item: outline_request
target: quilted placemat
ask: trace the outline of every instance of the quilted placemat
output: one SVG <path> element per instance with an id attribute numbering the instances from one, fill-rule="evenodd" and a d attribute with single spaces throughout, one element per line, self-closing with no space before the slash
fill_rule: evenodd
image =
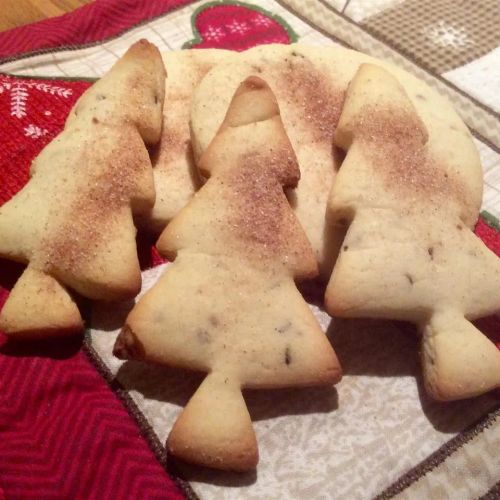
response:
<path id="1" fill-rule="evenodd" d="M 347 375 L 336 389 L 248 391 L 245 396 L 254 420 L 262 458 L 256 473 L 236 476 L 195 469 L 171 461 L 163 448 L 171 424 L 202 379 L 194 375 L 115 359 L 110 354 L 116 333 L 131 304 L 92 307 L 86 339 L 21 347 L 5 342 L 0 348 L 0 368 L 2 375 L 0 415 L 0 498 L 181 498 L 185 496 L 214 498 L 362 498 L 399 496 L 409 498 L 471 498 L 500 495 L 500 418 L 498 394 L 490 394 L 471 401 L 442 404 L 430 401 L 422 390 L 417 361 L 417 341 L 406 325 L 368 321 L 332 321 L 313 301 L 311 306 L 333 342 Z M 90 4 L 67 15 L 0 34 L 0 204 L 5 202 L 26 183 L 31 159 L 58 133 L 71 106 L 93 79 L 100 77 L 135 40 L 147 38 L 162 50 L 214 47 L 241 50 L 265 43 L 341 44 L 392 61 L 423 79 L 453 103 L 474 135 L 486 175 L 482 214 L 475 232 L 500 256 L 499 216 L 500 212 L 500 130 L 498 93 L 500 58 L 495 1 L 468 6 L 445 0 L 417 2 L 412 0 L 229 1 L 215 2 L 106 0 Z M 152 285 L 165 268 L 147 240 L 139 242 L 143 267 L 143 291 Z M 3 260 L 0 264 L 0 307 L 21 270 Z M 498 318 L 487 318 L 478 326 L 500 344 Z"/>

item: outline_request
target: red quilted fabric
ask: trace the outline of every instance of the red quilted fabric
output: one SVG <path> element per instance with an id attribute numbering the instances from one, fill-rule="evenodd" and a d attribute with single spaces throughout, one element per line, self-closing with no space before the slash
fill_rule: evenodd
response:
<path id="1" fill-rule="evenodd" d="M 184 496 L 156 459 L 132 418 L 81 350 L 81 338 L 40 344 L 33 343 L 17 346 L 10 343 L 0 347 L 0 371 L 2 375 L 2 388 L 0 392 L 0 480 L 7 499 L 44 498 L 77 499 L 128 499 L 149 498 L 180 499 Z"/>
<path id="2" fill-rule="evenodd" d="M 500 233 L 494 228 L 489 225 L 481 218 L 480 218 L 475 228 L 475 232 L 494 253 L 500 257 Z"/>
<path id="3" fill-rule="evenodd" d="M 21 54 L 35 52 L 53 47 L 71 46 L 88 44 L 95 41 L 101 41 L 118 35 L 132 26 L 192 2 L 194 0 L 96 0 L 76 10 L 61 16 L 44 20 L 34 24 L 19 27 L 0 34 L 0 60 Z"/>

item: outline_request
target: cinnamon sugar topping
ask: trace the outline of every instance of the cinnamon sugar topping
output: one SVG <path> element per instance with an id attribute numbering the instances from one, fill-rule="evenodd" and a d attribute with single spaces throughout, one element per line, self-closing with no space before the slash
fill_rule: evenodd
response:
<path id="1" fill-rule="evenodd" d="M 301 241 L 301 238 L 295 238 L 296 233 L 301 229 L 289 205 L 283 190 L 284 185 L 292 186 L 297 184 L 299 175 L 298 166 L 291 149 L 278 149 L 271 154 L 248 154 L 241 158 L 238 168 L 231 172 L 228 182 L 230 189 L 230 218 L 229 222 L 233 235 L 246 246 L 255 246 L 261 256 L 282 254 L 287 252 L 289 241 Z"/>
<path id="2" fill-rule="evenodd" d="M 50 233 L 41 244 L 43 251 L 43 267 L 47 269 L 54 268 L 65 269 L 74 273 L 85 263 L 95 258 L 98 251 L 105 251 L 101 247 L 102 243 L 112 238 L 111 231 L 117 227 L 117 218 L 125 216 L 127 212 L 120 213 L 121 206 L 127 209 L 136 188 L 137 179 L 143 169 L 148 168 L 148 158 L 141 139 L 137 131 L 131 127 L 123 127 L 122 132 L 123 140 L 119 146 L 103 153 L 90 147 L 83 149 L 81 155 L 75 155 L 75 161 L 79 162 L 81 169 L 91 169 L 103 162 L 107 163 L 108 167 L 102 174 L 95 177 L 91 184 L 77 193 L 73 202 L 68 208 L 64 223 L 58 227 L 56 233 Z M 130 135 L 125 137 L 127 129 Z"/>
<path id="3" fill-rule="evenodd" d="M 425 198 L 427 204 L 436 203 L 442 203 L 442 197 L 451 198 L 463 205 L 467 203 L 464 185 L 459 179 L 449 173 L 449 169 L 443 161 L 431 156 L 426 145 L 427 139 L 427 132 L 417 115 L 402 112 L 401 110 L 384 108 L 374 105 L 364 107 L 360 110 L 357 121 L 351 125 L 357 132 L 363 146 L 364 154 L 372 158 L 374 166 L 388 188 L 395 194 L 399 196 Z"/>
<path id="4" fill-rule="evenodd" d="M 286 99 L 292 105 L 299 108 L 300 115 L 306 118 L 306 129 L 310 134 L 313 141 L 325 141 L 332 140 L 334 131 L 338 123 L 346 91 L 334 89 L 330 79 L 325 77 L 308 59 L 294 57 L 284 61 L 286 66 L 282 71 L 282 86 Z"/>

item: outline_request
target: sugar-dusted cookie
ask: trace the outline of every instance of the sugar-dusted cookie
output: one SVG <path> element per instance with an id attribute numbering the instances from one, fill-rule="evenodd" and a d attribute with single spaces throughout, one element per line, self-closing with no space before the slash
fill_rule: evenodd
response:
<path id="1" fill-rule="evenodd" d="M 139 223 L 147 229 L 158 234 L 164 229 L 166 225 L 187 203 L 201 184 L 198 174 L 193 162 L 189 125 L 191 100 L 194 89 L 211 67 L 229 57 L 230 51 L 215 49 L 191 50 L 168 52 L 162 54 L 168 77 L 165 84 L 165 97 L 163 127 L 160 142 L 153 158 L 153 171 L 156 193 L 156 200 L 153 208 L 140 219 Z"/>
<path id="2" fill-rule="evenodd" d="M 301 179 L 290 200 L 315 252 L 322 277 L 328 280 L 343 234 L 325 220 L 326 203 L 341 159 L 332 146 L 334 132 L 338 122 L 346 89 L 361 64 L 367 62 L 379 64 L 398 79 L 426 126 L 433 149 L 452 161 L 458 175 L 468 179 L 469 199 L 474 208 L 465 220 L 470 224 L 474 222 L 481 199 L 482 179 L 478 155 L 468 131 L 462 121 L 448 103 L 424 83 L 403 70 L 360 53 L 340 47 L 316 47 L 298 44 L 288 45 L 268 45 L 254 48 L 223 61 L 210 70 L 197 88 L 193 97 L 191 120 L 194 152 L 197 157 L 208 147 L 219 128 L 233 94 L 240 82 L 249 75 L 256 74 L 268 82 L 277 99 L 285 129 L 297 156 L 301 172 Z"/>
<path id="3" fill-rule="evenodd" d="M 29 264 L 16 284 L 0 314 L 0 329 L 11 335 L 21 337 L 39 337 L 72 333 L 83 329 L 80 314 L 66 286 L 91 299 L 110 300 L 134 296 L 140 288 L 141 280 L 135 241 L 136 232 L 131 213 L 145 213 L 153 205 L 155 196 L 151 164 L 145 144 L 154 144 L 160 138 L 165 79 L 165 73 L 160 54 L 154 45 L 142 40 L 131 47 L 106 75 L 83 94 L 69 115 L 64 129 L 33 161 L 29 183 L 0 209 L 0 256 Z"/>
<path id="4" fill-rule="evenodd" d="M 239 86 L 219 132 L 200 160 L 199 167 L 208 181 L 163 232 L 158 242 L 160 252 L 174 260 L 154 287 L 136 304 L 116 342 L 114 352 L 120 358 L 134 358 L 208 372 L 207 376 L 174 425 L 167 442 L 171 453 L 188 461 L 221 469 L 246 470 L 255 467 L 258 459 L 257 444 L 250 418 L 241 393 L 242 388 L 271 388 L 335 383 L 340 379 L 341 371 L 334 352 L 308 306 L 296 288 L 294 281 L 316 276 L 317 268 L 313 251 L 286 198 L 283 188 L 296 186 L 300 174 L 296 159 L 282 124 L 276 99 L 265 82 L 256 77 L 248 79 Z"/>
<path id="5" fill-rule="evenodd" d="M 332 147 L 333 134 L 339 117 L 345 89 L 330 74 L 328 67 L 313 54 L 307 56 L 289 46 L 272 45 L 253 49 L 226 59 L 212 69 L 194 94 L 192 112 L 192 138 L 195 158 L 199 158 L 208 146 L 219 128 L 231 98 L 240 82 L 251 75 L 257 75 L 267 81 L 277 99 L 284 126 L 300 165 L 301 179 L 297 188 L 290 193 L 290 202 L 306 233 L 315 253 L 322 277 L 327 279 L 331 272 L 331 262 L 326 260 L 340 244 L 325 225 L 325 207 L 334 177 L 337 158 Z"/>
<path id="6" fill-rule="evenodd" d="M 332 221 L 349 227 L 326 292 L 326 307 L 331 314 L 348 317 L 376 317 L 411 321 L 417 324 L 422 333 L 422 358 L 425 382 L 428 392 L 437 399 L 446 400 L 470 397 L 500 386 L 500 350 L 469 322 L 500 310 L 500 260 L 470 230 L 478 216 L 475 177 L 467 179 L 454 160 L 463 150 L 449 156 L 443 155 L 430 138 L 429 131 L 398 80 L 378 65 L 363 64 L 350 84 L 335 137 L 335 144 L 348 152 L 332 190 L 328 208 Z M 443 143 L 450 138 L 442 135 Z"/>

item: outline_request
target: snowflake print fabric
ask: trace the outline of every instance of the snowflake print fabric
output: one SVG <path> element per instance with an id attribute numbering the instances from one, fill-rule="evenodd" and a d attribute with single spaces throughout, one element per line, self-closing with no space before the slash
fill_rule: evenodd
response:
<path id="1" fill-rule="evenodd" d="M 43 129 L 33 124 L 29 124 L 28 126 L 24 128 L 25 135 L 32 138 L 36 139 L 48 133 L 48 129 Z"/>
<path id="2" fill-rule="evenodd" d="M 421 32 L 428 37 L 431 41 L 443 47 L 450 47 L 459 48 L 474 44 L 463 27 L 457 27 L 451 24 L 447 24 L 441 19 L 437 24 L 428 27 Z"/>
<path id="3" fill-rule="evenodd" d="M 27 90 L 20 83 L 16 83 L 8 86 L 6 90 L 10 90 L 11 96 L 11 115 L 19 118 L 23 118 L 26 114 L 25 105 L 28 94 Z"/>
<path id="4" fill-rule="evenodd" d="M 87 82 L 51 81 L 21 79 L 1 75 L 0 80 L 0 113 L 4 118 L 0 123 L 0 187 L 0 204 L 6 203 L 27 181 L 29 176 L 29 168 L 32 161 L 46 144 L 59 133 L 63 126 L 69 111 L 80 95 L 91 85 Z"/>
<path id="5" fill-rule="evenodd" d="M 17 81 L 13 80 L 8 77 L 3 77 L 0 81 L 0 94 L 5 93 L 10 94 L 10 98 L 11 110 L 10 115 L 20 119 L 26 117 L 27 113 L 27 106 L 31 92 L 40 92 L 65 98 L 69 98 L 73 92 L 71 88 L 48 84 L 43 82 L 35 82 Z"/>

